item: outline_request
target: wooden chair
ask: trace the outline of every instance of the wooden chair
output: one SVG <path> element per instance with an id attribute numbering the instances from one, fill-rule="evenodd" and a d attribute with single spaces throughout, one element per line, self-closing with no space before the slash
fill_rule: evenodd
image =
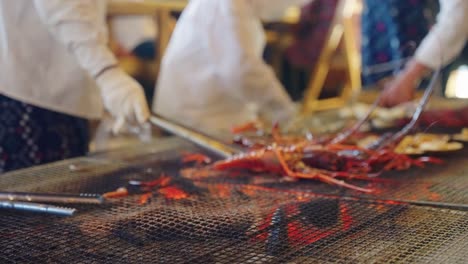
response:
<path id="1" fill-rule="evenodd" d="M 359 33 L 355 26 L 356 8 L 360 2 L 359 0 L 340 0 L 337 6 L 334 18 L 331 24 L 323 49 L 313 72 L 308 86 L 304 94 L 302 113 L 307 114 L 316 111 L 342 107 L 354 95 L 359 94 L 361 85 L 360 74 L 360 53 L 358 47 L 357 37 Z M 324 87 L 327 76 L 330 72 L 337 69 L 346 71 L 344 86 L 337 96 L 324 99 L 319 99 Z"/>

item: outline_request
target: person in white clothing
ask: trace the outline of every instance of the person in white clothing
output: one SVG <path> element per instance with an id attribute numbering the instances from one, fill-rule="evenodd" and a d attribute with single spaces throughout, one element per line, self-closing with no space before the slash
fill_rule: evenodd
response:
<path id="1" fill-rule="evenodd" d="M 282 122 L 288 120 L 294 112 L 294 104 L 272 70 L 262 59 L 262 54 L 265 44 L 265 35 L 261 21 L 279 20 L 289 6 L 303 4 L 309 0 L 191 0 L 178 21 L 163 59 L 153 103 L 154 112 L 211 135 L 224 135 L 233 125 L 251 121 L 258 113 L 268 120 Z"/>
<path id="2" fill-rule="evenodd" d="M 148 119 L 149 112 L 141 86 L 119 68 L 116 59 L 107 46 L 106 9 L 107 0 L 82 0 L 78 1 L 60 0 L 0 0 L 0 173 L 43 163 L 85 154 L 88 146 L 87 119 L 97 119 L 101 117 L 104 107 L 117 119 L 116 130 L 125 122 L 142 123 Z"/>
<path id="3" fill-rule="evenodd" d="M 416 87 L 423 77 L 433 71 L 441 68 L 453 61 L 462 51 L 467 43 L 468 33 L 468 0 L 439 0 L 440 6 L 440 11 L 437 18 L 437 22 L 419 46 L 413 59 L 409 61 L 403 71 L 385 87 L 383 96 L 382 105 L 390 107 L 412 100 L 414 97 Z"/>

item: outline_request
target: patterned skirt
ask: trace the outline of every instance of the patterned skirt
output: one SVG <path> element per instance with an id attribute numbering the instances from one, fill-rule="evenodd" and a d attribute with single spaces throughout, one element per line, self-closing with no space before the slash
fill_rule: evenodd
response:
<path id="1" fill-rule="evenodd" d="M 0 94 L 0 173 L 32 166 L 83 155 L 88 152 L 89 135 L 88 120 L 48 110 L 30 105 L 4 96 Z"/>

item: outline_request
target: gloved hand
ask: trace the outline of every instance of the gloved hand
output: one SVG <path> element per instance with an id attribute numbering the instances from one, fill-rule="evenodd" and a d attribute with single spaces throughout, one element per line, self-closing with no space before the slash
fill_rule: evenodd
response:
<path id="1" fill-rule="evenodd" d="M 106 70 L 96 78 L 97 85 L 100 89 L 103 100 L 104 106 L 116 120 L 113 127 L 113 132 L 116 133 L 120 132 L 126 123 L 133 124 L 135 123 L 142 124 L 148 120 L 150 113 L 142 87 L 133 79 L 120 68 L 118 67 Z"/>

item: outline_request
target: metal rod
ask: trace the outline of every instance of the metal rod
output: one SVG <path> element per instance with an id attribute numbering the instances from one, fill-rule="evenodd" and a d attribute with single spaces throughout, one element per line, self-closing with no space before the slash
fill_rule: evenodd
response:
<path id="1" fill-rule="evenodd" d="M 80 194 L 76 195 L 64 194 L 58 194 L 36 193 L 14 192 L 0 192 L 0 200 L 15 201 L 36 202 L 57 203 L 80 204 L 101 204 L 104 202 L 104 198 L 100 195 L 96 194 Z"/>
<path id="2" fill-rule="evenodd" d="M 51 205 L 34 203 L 25 202 L 7 201 L 0 201 L 0 209 L 7 209 L 23 211 L 32 212 L 51 214 L 56 215 L 67 216 L 71 216 L 75 213 L 76 209 L 72 208 L 68 208 L 55 206 Z"/>
<path id="3" fill-rule="evenodd" d="M 150 118 L 150 122 L 154 125 L 166 131 L 189 141 L 195 144 L 200 147 L 220 156 L 223 158 L 227 158 L 231 156 L 240 152 L 240 150 L 228 145 L 218 140 L 183 126 L 158 115 L 153 114 Z"/>

